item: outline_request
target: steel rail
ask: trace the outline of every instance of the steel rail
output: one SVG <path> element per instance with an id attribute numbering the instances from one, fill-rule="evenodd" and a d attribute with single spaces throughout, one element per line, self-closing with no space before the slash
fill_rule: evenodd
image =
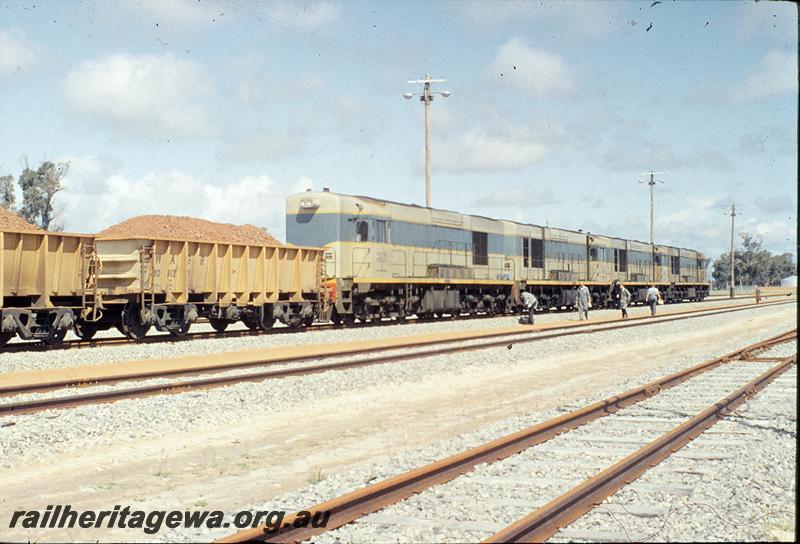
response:
<path id="1" fill-rule="evenodd" d="M 484 543 L 507 542 L 545 542 L 562 528 L 578 519 L 604 500 L 636 479 L 649 469 L 662 461 L 697 437 L 750 398 L 754 396 L 776 377 L 796 363 L 796 355 L 785 357 L 781 362 L 680 425 L 531 513 L 486 539 Z"/>
<path id="2" fill-rule="evenodd" d="M 588 325 L 577 323 L 562 326 L 571 328 L 580 327 L 584 328 L 509 340 L 509 336 L 531 335 L 526 331 L 493 335 L 484 338 L 500 337 L 504 339 L 469 345 L 463 345 L 379 356 L 361 360 L 324 364 L 309 365 L 287 369 L 272 370 L 243 374 L 220 376 L 161 384 L 147 385 L 139 387 L 11 403 L 0 404 L 0 416 L 33 413 L 49 409 L 68 408 L 91 404 L 113 402 L 118 400 L 184 392 L 193 389 L 204 389 L 233 384 L 314 374 L 334 370 L 342 370 L 408 360 L 430 356 L 465 352 L 496 347 L 507 347 L 508 343 L 526 343 L 581 334 L 591 334 L 672 321 L 744 310 L 740 308 L 726 309 L 700 315 L 695 311 L 663 316 L 657 322 L 647 316 L 623 321 L 613 325 L 584 329 Z M 97 379 L 90 382 L 71 379 L 39 384 L 12 386 L 0 388 L 0 395 L 4 396 L 47 391 L 72 387 L 175 376 L 184 376 L 222 372 L 253 367 L 365 354 L 377 351 L 387 351 L 385 347 L 362 350 L 345 351 L 330 355 L 303 356 L 265 362 L 257 361 L 225 365 L 209 365 L 205 367 L 186 369 L 177 369 L 161 372 L 155 371 Z M 475 341 L 469 338 L 458 338 L 449 343 Z M 443 341 L 432 340 L 418 345 L 422 346 Z M 408 345 L 390 350 L 409 349 Z"/>
<path id="3" fill-rule="evenodd" d="M 798 337 L 795 329 L 672 374 L 590 405 L 455 455 L 357 490 L 306 509 L 310 512 L 331 512 L 326 528 L 294 527 L 295 514 L 285 518 L 283 526 L 275 532 L 266 532 L 266 526 L 261 526 L 232 534 L 218 541 L 224 543 L 255 541 L 282 542 L 299 542 L 310 539 L 319 534 L 345 525 L 361 517 L 403 500 L 432 486 L 449 481 L 471 470 L 478 464 L 495 462 L 542 443 L 556 436 L 655 395 L 725 363 L 743 356 L 767 349 L 778 344 Z"/>
<path id="4" fill-rule="evenodd" d="M 462 337 L 449 340 L 439 338 L 425 342 L 421 341 L 410 346 L 362 348 L 354 348 L 350 350 L 340 350 L 330 354 L 296 355 L 265 361 L 258 360 L 238 363 L 223 363 L 179 369 L 147 371 L 108 377 L 99 376 L 88 378 L 72 379 L 14 386 L 0 386 L 0 397 L 25 393 L 42 392 L 71 387 L 79 387 L 165 377 L 186 376 L 222 372 L 260 366 L 295 363 L 357 355 L 365 355 L 379 351 L 395 350 L 422 347 L 434 344 L 453 343 L 536 334 L 537 336 L 516 340 L 517 343 L 542 340 L 579 333 L 564 333 L 548 334 L 552 331 L 598 327 L 612 323 L 616 324 L 609 327 L 578 331 L 590 333 L 648 324 L 655 322 L 662 323 L 692 317 L 700 317 L 775 305 L 789 304 L 789 300 L 759 305 L 739 305 L 732 307 L 721 307 L 698 309 L 670 313 L 654 316 L 639 316 L 623 320 L 608 319 L 594 323 L 588 322 L 573 322 L 560 325 L 548 326 L 544 329 L 530 329 L 515 331 L 500 331 L 496 333 L 483 333 L 474 337 Z M 447 353 L 444 347 L 426 352 L 409 353 L 409 357 Z M 507 340 L 494 344 L 482 344 L 472 349 L 488 348 L 504 345 Z M 382 358 L 374 362 L 383 362 Z"/>
<path id="5" fill-rule="evenodd" d="M 453 318 L 446 317 L 438 320 L 423 320 L 415 318 L 402 321 L 394 321 L 362 322 L 349 325 L 326 323 L 321 323 L 306 327 L 296 328 L 284 327 L 274 328 L 266 331 L 258 330 L 250 330 L 190 332 L 182 336 L 175 336 L 168 334 L 159 334 L 148 336 L 138 340 L 134 340 L 123 336 L 94 338 L 90 340 L 77 339 L 64 341 L 53 346 L 43 342 L 30 342 L 24 341 L 11 343 L 0 347 L 0 353 L 36 352 L 75 349 L 83 349 L 121 345 L 149 344 L 158 343 L 173 343 L 196 340 L 250 337 L 256 336 L 280 334 L 290 334 L 306 332 L 317 332 L 329 330 L 355 329 L 389 325 L 404 325 L 434 321 L 446 321 Z M 508 317 L 519 314 L 512 314 L 491 315 L 483 314 L 472 317 L 463 315 L 456 319 L 490 319 Z M 691 304 L 718 302 L 731 299 L 727 297 L 713 299 L 708 297 L 702 301 L 686 303 Z M 544 313 L 567 313 L 574 312 L 574 308 L 563 310 L 558 309 Z M 735 300 L 753 299 L 755 296 L 736 296 Z M 613 310 L 613 308 L 598 308 L 598 310 Z M 791 292 L 784 296 L 792 296 Z M 774 298 L 778 295 L 769 295 Z M 671 305 L 685 303 L 680 302 Z"/>

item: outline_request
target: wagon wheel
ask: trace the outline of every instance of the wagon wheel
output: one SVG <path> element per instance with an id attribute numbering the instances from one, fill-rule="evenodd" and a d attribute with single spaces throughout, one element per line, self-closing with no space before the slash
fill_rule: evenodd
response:
<path id="1" fill-rule="evenodd" d="M 297 329 L 301 328 L 304 324 L 305 319 L 298 315 L 294 314 L 289 316 L 287 324 L 290 328 Z"/>
<path id="2" fill-rule="evenodd" d="M 209 318 L 209 323 L 213 329 L 217 332 L 221 333 L 225 331 L 230 321 L 216 318 Z"/>
<path id="3" fill-rule="evenodd" d="M 355 316 L 352 314 L 344 314 L 340 316 L 341 322 L 346 326 L 353 326 L 355 323 Z"/>
<path id="4" fill-rule="evenodd" d="M 307 317 L 303 320 L 303 326 L 305 326 L 307 327 L 312 325 L 314 321 L 314 317 L 312 313 L 312 315 Z"/>
<path id="5" fill-rule="evenodd" d="M 121 315 L 121 330 L 125 335 L 134 340 L 142 340 L 150 329 L 150 324 L 143 324 L 140 319 L 140 314 L 141 306 L 137 303 L 130 303 L 125 305 Z"/>
<path id="6" fill-rule="evenodd" d="M 274 316 L 270 308 L 265 305 L 250 316 L 243 319 L 244 324 L 252 331 L 268 331 L 272 329 L 275 321 Z"/>
<path id="7" fill-rule="evenodd" d="M 0 332 L 0 347 L 5 345 L 15 336 L 15 332 Z"/>
<path id="8" fill-rule="evenodd" d="M 243 318 L 242 320 L 246 327 L 251 331 L 259 331 L 260 329 L 258 319 L 256 316 L 248 318 L 248 317 Z"/>
<path id="9" fill-rule="evenodd" d="M 79 320 L 74 324 L 74 331 L 76 335 L 82 340 L 87 341 L 92 339 L 95 335 L 98 330 L 99 330 L 97 324 L 90 322 Z"/>
<path id="10" fill-rule="evenodd" d="M 56 345 L 61 344 L 67 332 L 67 327 L 52 330 L 49 336 L 43 340 L 45 344 L 52 345 Z"/>
<path id="11" fill-rule="evenodd" d="M 177 337 L 182 337 L 186 336 L 191 326 L 191 322 L 183 322 L 178 327 L 174 328 L 170 328 L 169 331 L 170 335 Z"/>

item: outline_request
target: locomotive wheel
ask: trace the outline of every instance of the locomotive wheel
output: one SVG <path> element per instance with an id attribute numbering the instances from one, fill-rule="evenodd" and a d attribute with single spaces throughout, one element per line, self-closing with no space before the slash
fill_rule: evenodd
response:
<path id="1" fill-rule="evenodd" d="M 121 316 L 121 331 L 128 337 L 134 340 L 140 340 L 144 338 L 149 330 L 151 325 L 142 324 L 139 315 L 141 307 L 138 303 L 126 304 Z"/>
<path id="2" fill-rule="evenodd" d="M 4 346 L 5 345 L 15 336 L 15 332 L 0 332 L 0 346 Z"/>
<path id="3" fill-rule="evenodd" d="M 95 335 L 98 330 L 97 324 L 91 322 L 81 321 L 80 320 L 75 323 L 74 327 L 74 331 L 76 335 L 82 340 L 87 341 L 92 339 Z"/>
<path id="4" fill-rule="evenodd" d="M 340 316 L 341 322 L 342 323 L 346 326 L 353 326 L 355 323 L 355 316 L 351 314 L 345 314 Z"/>
<path id="5" fill-rule="evenodd" d="M 307 327 L 312 325 L 314 321 L 314 316 L 312 315 L 310 316 L 305 318 L 303 322 L 303 325 Z"/>
<path id="6" fill-rule="evenodd" d="M 209 323 L 214 330 L 221 333 L 225 331 L 229 323 L 229 321 L 222 319 L 213 318 L 209 318 Z"/>

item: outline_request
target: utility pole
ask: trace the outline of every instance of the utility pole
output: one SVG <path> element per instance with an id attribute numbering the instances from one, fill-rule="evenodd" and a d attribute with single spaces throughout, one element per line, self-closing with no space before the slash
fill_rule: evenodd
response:
<path id="1" fill-rule="evenodd" d="M 650 201 L 649 218 L 649 236 L 650 246 L 654 245 L 654 187 L 656 182 L 664 184 L 664 180 L 655 180 L 653 176 L 659 172 L 650 171 L 644 175 L 649 175 L 649 181 L 640 180 L 639 184 L 647 183 L 649 186 L 649 197 Z"/>
<path id="2" fill-rule="evenodd" d="M 436 83 L 444 83 L 445 79 L 432 79 L 427 73 L 423 80 L 409 80 L 408 84 L 423 84 L 423 93 L 405 93 L 404 96 L 408 100 L 417 95 L 421 96 L 419 101 L 424 103 L 425 136 L 425 206 L 430 209 L 430 116 L 430 103 L 435 99 L 433 95 L 437 94 L 445 98 L 450 95 L 450 91 L 434 92 L 431 91 L 431 84 Z"/>
<path id="3" fill-rule="evenodd" d="M 734 235 L 734 229 L 736 213 L 735 203 L 732 203 L 730 212 L 731 218 L 731 230 L 730 253 L 730 287 L 729 296 L 732 300 L 734 298 L 735 278 L 735 258 Z"/>

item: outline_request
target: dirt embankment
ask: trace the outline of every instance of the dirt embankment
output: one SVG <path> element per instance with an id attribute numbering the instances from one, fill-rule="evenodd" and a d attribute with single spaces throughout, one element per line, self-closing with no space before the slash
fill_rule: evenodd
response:
<path id="1" fill-rule="evenodd" d="M 105 229 L 96 235 L 102 237 L 133 236 L 211 241 L 257 245 L 280 245 L 280 242 L 263 229 L 252 225 L 236 225 L 225 223 L 219 223 L 192 217 L 182 216 L 156 215 L 143 215 L 131 218 Z"/>

